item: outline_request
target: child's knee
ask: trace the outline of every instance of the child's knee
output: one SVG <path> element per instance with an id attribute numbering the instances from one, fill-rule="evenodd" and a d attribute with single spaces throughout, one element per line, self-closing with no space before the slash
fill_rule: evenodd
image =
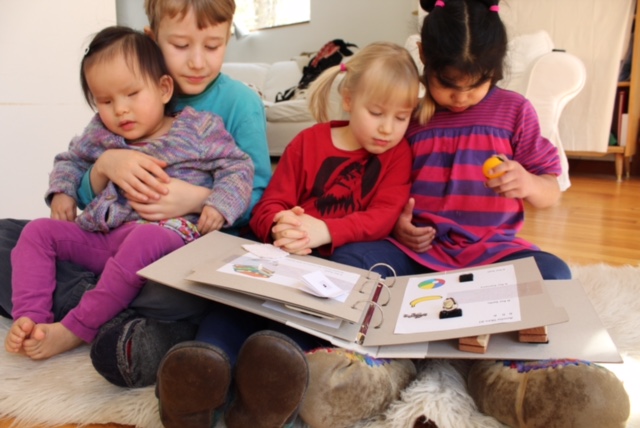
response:
<path id="1" fill-rule="evenodd" d="M 153 256 L 160 256 L 168 253 L 184 245 L 184 242 L 178 233 L 155 224 L 141 224 L 132 231 L 128 238 L 131 242 L 144 243 L 143 249 Z"/>
<path id="2" fill-rule="evenodd" d="M 23 239 L 30 237 L 34 237 L 47 236 L 50 234 L 51 226 L 52 219 L 48 218 L 39 218 L 30 221 L 26 224 L 21 233 L 20 238 Z"/>

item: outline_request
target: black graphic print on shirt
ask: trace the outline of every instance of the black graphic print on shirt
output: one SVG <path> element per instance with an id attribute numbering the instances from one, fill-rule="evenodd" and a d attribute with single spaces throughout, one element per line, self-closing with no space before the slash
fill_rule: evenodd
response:
<path id="1" fill-rule="evenodd" d="M 329 157 L 322 163 L 315 180 L 312 197 L 318 198 L 315 203 L 317 211 L 323 216 L 335 218 L 363 209 L 364 201 L 375 186 L 379 178 L 381 167 L 379 159 L 375 156 L 371 156 L 365 159 L 357 159 L 342 157 Z"/>

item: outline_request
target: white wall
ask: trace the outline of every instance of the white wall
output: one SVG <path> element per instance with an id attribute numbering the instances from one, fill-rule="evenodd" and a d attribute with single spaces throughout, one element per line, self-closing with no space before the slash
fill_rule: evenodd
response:
<path id="1" fill-rule="evenodd" d="M 48 182 L 48 174 L 52 167 L 54 155 L 66 149 L 72 137 L 82 131 L 92 114 L 81 93 L 79 77 L 79 64 L 89 36 L 104 27 L 116 23 L 115 0 L 2 0 L 0 20 L 0 218 L 33 218 L 50 215 L 43 198 Z"/>
<path id="2" fill-rule="evenodd" d="M 303 52 L 316 51 L 327 42 L 334 39 L 342 39 L 362 47 L 374 41 L 390 41 L 403 45 L 408 36 L 417 31 L 417 18 L 411 13 L 418 8 L 416 0 L 311 0 L 311 21 L 307 23 L 259 31 L 241 40 L 231 40 L 226 55 L 226 62 L 271 62 L 288 59 Z M 118 23 L 140 29 L 148 24 L 143 8 L 143 0 L 117 0 Z"/>

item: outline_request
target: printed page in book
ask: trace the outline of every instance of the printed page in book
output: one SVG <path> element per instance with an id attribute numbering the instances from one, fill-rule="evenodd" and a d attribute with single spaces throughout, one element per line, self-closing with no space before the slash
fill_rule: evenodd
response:
<path id="1" fill-rule="evenodd" d="M 185 279 L 261 297 L 265 299 L 285 304 L 288 308 L 327 318 L 359 322 L 367 305 L 361 304 L 371 300 L 379 276 L 374 274 L 368 279 L 368 272 L 330 262 L 320 258 L 308 256 L 288 256 L 275 259 L 260 258 L 243 250 L 241 239 L 221 233 L 214 238 L 217 242 L 216 249 L 207 250 L 210 258 L 205 263 L 195 266 L 193 272 Z M 315 274 L 325 278 L 344 291 L 340 296 L 324 298 L 308 292 L 304 277 L 311 277 Z M 194 242 L 199 243 L 207 235 Z"/>
<path id="2" fill-rule="evenodd" d="M 391 289 L 391 296 L 388 306 L 383 309 L 384 318 L 377 328 L 370 328 L 363 343 L 367 346 L 395 345 L 425 341 L 432 341 L 513 331 L 569 321 L 565 308 L 556 306 L 543 284 L 543 280 L 533 257 L 486 266 L 425 275 L 398 277 L 395 284 Z M 448 305 L 450 298 L 455 302 L 456 307 L 452 309 Z"/>
<path id="3" fill-rule="evenodd" d="M 138 273 L 144 277 L 169 285 L 177 283 L 201 283 L 210 287 L 226 289 L 285 304 L 287 309 L 295 310 L 327 319 L 345 320 L 354 323 L 361 323 L 376 287 L 379 275 L 374 273 L 310 256 L 287 256 L 274 259 L 259 257 L 247 251 L 242 245 L 257 243 L 221 232 L 212 232 L 162 258 Z M 303 276 L 320 272 L 345 292 L 341 295 L 331 298 L 322 298 L 303 290 L 305 286 Z M 187 262 L 189 267 L 181 272 L 181 277 L 175 278 L 176 273 L 172 270 L 178 265 L 184 266 Z M 174 277 L 169 283 L 166 279 Z"/>

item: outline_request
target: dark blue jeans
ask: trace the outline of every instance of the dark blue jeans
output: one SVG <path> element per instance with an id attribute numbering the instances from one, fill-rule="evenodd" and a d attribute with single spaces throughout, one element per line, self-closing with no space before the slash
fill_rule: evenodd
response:
<path id="1" fill-rule="evenodd" d="M 311 335 L 278 322 L 238 309 L 218 303 L 213 302 L 207 315 L 201 322 L 195 339 L 218 347 L 226 353 L 232 365 L 236 362 L 239 351 L 246 339 L 254 333 L 264 330 L 278 331 L 295 341 L 300 347 L 305 352 L 315 348 L 329 346 L 328 342 L 322 340 Z"/>
<path id="2" fill-rule="evenodd" d="M 199 318 L 207 307 L 208 301 L 200 297 L 152 282 L 147 282 L 135 300 L 131 303 L 130 308 L 136 311 L 140 316 L 164 320 L 174 320 Z M 53 298 L 53 305 L 54 321 L 60 321 L 70 310 L 77 305 L 84 292 L 95 287 L 98 277 L 81 266 L 68 262 L 58 261 L 56 265 L 56 287 Z M 12 308 L 11 291 L 11 263 L 10 254 L 28 220 L 0 219 L 0 307 L 4 316 L 10 316 Z"/>
<path id="3" fill-rule="evenodd" d="M 418 263 L 412 259 L 390 241 L 378 241 L 347 244 L 337 249 L 332 255 L 331 260 L 344 264 L 364 269 L 368 269 L 376 263 L 385 263 L 393 267 L 398 276 L 430 273 L 434 271 Z M 499 260 L 499 262 L 514 260 L 533 256 L 544 280 L 550 280 L 571 279 L 571 272 L 567 264 L 555 255 L 540 251 L 527 250 L 511 254 Z M 389 270 L 382 268 L 376 268 L 376 272 L 384 276 L 389 275 Z"/>

